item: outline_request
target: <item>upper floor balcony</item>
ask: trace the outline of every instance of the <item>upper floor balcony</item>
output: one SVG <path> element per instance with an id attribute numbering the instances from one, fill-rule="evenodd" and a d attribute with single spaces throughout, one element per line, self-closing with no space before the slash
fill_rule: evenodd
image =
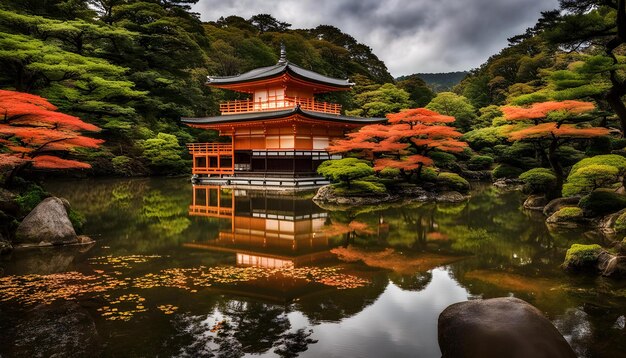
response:
<path id="1" fill-rule="evenodd" d="M 270 99 L 265 101 L 253 100 L 236 100 L 220 103 L 220 111 L 222 115 L 250 112 L 269 111 L 273 111 L 288 108 L 292 108 L 298 105 L 304 110 L 335 114 L 340 114 L 341 108 L 340 104 L 318 101 L 312 98 L 284 97 L 282 98 Z"/>

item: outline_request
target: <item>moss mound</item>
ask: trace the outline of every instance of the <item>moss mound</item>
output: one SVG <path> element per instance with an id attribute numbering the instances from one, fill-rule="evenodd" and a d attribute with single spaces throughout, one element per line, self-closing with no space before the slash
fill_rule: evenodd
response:
<path id="1" fill-rule="evenodd" d="M 581 208 L 577 207 L 563 207 L 553 214 L 553 215 L 557 220 L 558 221 L 574 221 L 583 218 L 583 212 Z"/>
<path id="2" fill-rule="evenodd" d="M 468 181 L 457 174 L 444 172 L 438 175 L 437 179 L 437 183 L 444 189 L 456 191 L 463 193 L 467 193 L 470 189 L 470 185 Z"/>
<path id="3" fill-rule="evenodd" d="M 616 212 L 622 209 L 626 208 L 626 196 L 621 194 L 613 192 L 615 191 L 598 189 L 583 197 L 581 199 L 579 203 L 579 207 L 582 208 L 585 216 L 590 217 L 600 216 Z"/>
<path id="4" fill-rule="evenodd" d="M 593 266 L 597 261 L 600 254 L 603 250 L 601 246 L 597 244 L 586 245 L 582 244 L 574 244 L 567 250 L 563 266 L 567 269 L 574 269 L 589 268 Z"/>

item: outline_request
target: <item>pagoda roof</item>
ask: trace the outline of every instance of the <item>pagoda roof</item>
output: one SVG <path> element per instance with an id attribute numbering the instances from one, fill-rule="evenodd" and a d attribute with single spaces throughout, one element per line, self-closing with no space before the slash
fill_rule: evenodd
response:
<path id="1" fill-rule="evenodd" d="M 298 104 L 292 108 L 270 111 L 251 112 L 236 114 L 194 118 L 186 117 L 181 118 L 182 122 L 188 124 L 204 124 L 208 125 L 263 120 L 267 120 L 283 118 L 299 114 L 311 119 L 327 121 L 339 123 L 352 124 L 358 124 L 365 125 L 385 122 L 387 118 L 366 118 L 352 117 L 328 113 L 306 110 L 302 109 Z"/>
<path id="2" fill-rule="evenodd" d="M 276 77 L 287 74 L 305 81 L 311 82 L 333 87 L 348 89 L 355 84 L 346 79 L 341 79 L 329 77 L 303 68 L 284 60 L 285 61 L 279 61 L 276 65 L 254 69 L 245 73 L 233 76 L 226 76 L 220 77 L 208 76 L 208 80 L 207 84 L 216 86 L 225 85 L 237 84 L 262 80 Z"/>

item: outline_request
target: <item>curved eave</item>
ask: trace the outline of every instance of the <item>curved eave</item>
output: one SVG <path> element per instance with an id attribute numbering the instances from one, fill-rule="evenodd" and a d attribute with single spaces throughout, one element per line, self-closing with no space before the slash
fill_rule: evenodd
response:
<path id="1" fill-rule="evenodd" d="M 186 124 L 194 126 L 199 125 L 206 126 L 227 124 L 231 123 L 252 122 L 285 118 L 294 115 L 299 115 L 309 119 L 330 122 L 338 124 L 366 125 L 371 124 L 382 123 L 386 121 L 386 118 L 359 118 L 312 111 L 302 109 L 298 106 L 283 110 L 254 112 L 210 117 L 192 118 L 184 117 L 180 120 Z"/>
<path id="2" fill-rule="evenodd" d="M 265 81 L 282 76 L 287 74 L 293 77 L 307 82 L 321 85 L 333 88 L 336 90 L 349 90 L 354 84 L 345 79 L 339 79 L 326 76 L 320 74 L 289 63 L 282 65 L 278 65 L 256 69 L 237 76 L 219 77 L 208 77 L 207 85 L 222 88 L 227 88 L 243 84 L 252 84 L 256 82 Z"/>

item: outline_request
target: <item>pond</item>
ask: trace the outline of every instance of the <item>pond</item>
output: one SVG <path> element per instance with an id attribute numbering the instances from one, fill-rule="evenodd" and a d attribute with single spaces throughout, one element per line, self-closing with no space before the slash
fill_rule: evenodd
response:
<path id="1" fill-rule="evenodd" d="M 459 204 L 414 203 L 328 212 L 311 201 L 312 193 L 281 195 L 277 193 L 191 185 L 183 178 L 66 181 L 45 183 L 47 191 L 69 200 L 88 219 L 83 232 L 97 241 L 92 247 L 18 251 L 0 261 L 3 275 L 0 279 L 0 328 L 4 333 L 22 325 L 28 311 L 41 304 L 70 299 L 77 302 L 95 326 L 100 344 L 93 354 L 108 357 L 130 356 L 195 357 L 199 356 L 362 357 L 441 357 L 437 342 L 437 317 L 449 304 L 470 299 L 510 296 L 520 297 L 541 309 L 556 325 L 581 357 L 620 357 L 626 348 L 626 284 L 611 279 L 568 275 L 560 269 L 566 249 L 573 243 L 602 243 L 603 237 L 581 229 L 558 230 L 547 227 L 542 216 L 522 210 L 523 194 L 477 184 L 470 201 Z M 1 340 L 0 356 L 16 356 L 41 349 L 29 339 Z"/>

